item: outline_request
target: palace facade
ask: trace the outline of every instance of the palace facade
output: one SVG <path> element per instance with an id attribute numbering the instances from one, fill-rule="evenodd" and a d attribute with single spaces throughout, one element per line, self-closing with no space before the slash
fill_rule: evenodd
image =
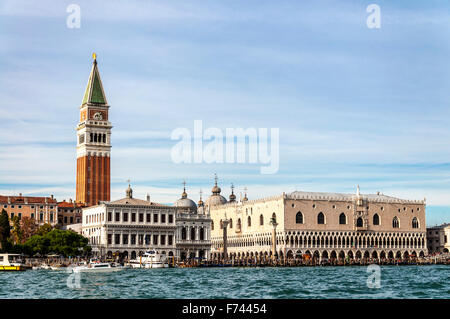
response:
<path id="1" fill-rule="evenodd" d="M 212 217 L 212 258 L 235 257 L 268 257 L 272 256 L 292 258 L 306 255 L 320 259 L 348 258 L 352 259 L 371 258 L 403 258 L 413 256 L 422 256 L 427 255 L 425 213 L 425 200 L 408 200 L 387 196 L 383 194 L 361 194 L 358 187 L 356 194 L 308 192 L 298 191 L 260 199 L 248 200 L 246 195 L 242 201 L 228 201 L 222 196 L 216 182 L 206 208 Z"/>

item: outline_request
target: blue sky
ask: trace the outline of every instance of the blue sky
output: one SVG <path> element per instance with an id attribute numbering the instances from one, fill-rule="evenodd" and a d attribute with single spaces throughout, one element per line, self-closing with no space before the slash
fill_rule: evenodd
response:
<path id="1" fill-rule="evenodd" d="M 213 183 L 213 174 L 217 172 L 224 196 L 228 196 L 230 183 L 235 183 L 238 194 L 247 186 L 250 198 L 297 190 L 341 192 L 354 192 L 358 183 L 363 193 L 381 192 L 388 195 L 411 199 L 427 199 L 427 225 L 450 221 L 450 151 L 449 66 L 450 6 L 447 1 L 104 1 L 14 1 L 0 2 L 0 119 L 0 194 L 54 195 L 59 199 L 75 198 L 76 142 L 75 128 L 79 117 L 79 108 L 90 71 L 92 52 L 97 52 L 99 67 L 110 108 L 110 119 L 114 126 L 112 140 L 112 198 L 123 197 L 127 179 L 131 178 L 135 196 L 143 198 L 148 191 L 154 201 L 171 202 L 180 197 L 182 180 L 186 178 L 190 197 L 197 201 L 200 187 L 208 195 Z M 177 143 L 169 138 L 175 128 L 183 127 L 193 130 L 194 120 L 202 120 L 204 127 L 229 128 L 280 128 L 280 170 L 274 175 L 260 175 L 260 164 L 176 164 L 171 161 L 170 150 Z M 66 27 L 67 5 L 77 3 L 81 9 L 81 29 L 70 29 Z M 373 2 L 381 7 L 381 29 L 368 29 L 366 7 Z"/>

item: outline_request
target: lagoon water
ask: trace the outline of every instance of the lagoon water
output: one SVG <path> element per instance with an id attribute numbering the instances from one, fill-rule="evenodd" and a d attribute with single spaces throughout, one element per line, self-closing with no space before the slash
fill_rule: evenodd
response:
<path id="1" fill-rule="evenodd" d="M 206 268 L 128 269 L 119 272 L 106 274 L 80 274 L 79 286 L 74 275 L 62 270 L 28 270 L 24 272 L 0 272 L 0 298 L 206 298 L 268 298 L 272 299 L 285 298 L 450 298 L 450 266 L 440 265 L 431 265 L 427 266 L 382 266 L 380 274 L 381 288 L 369 288 L 367 282 L 372 273 L 367 271 L 367 267 L 358 266 L 338 267 L 253 268 Z"/>

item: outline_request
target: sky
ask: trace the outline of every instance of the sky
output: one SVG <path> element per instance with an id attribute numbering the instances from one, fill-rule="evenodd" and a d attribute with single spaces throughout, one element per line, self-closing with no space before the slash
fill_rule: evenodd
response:
<path id="1" fill-rule="evenodd" d="M 446 1 L 241 1 L 75 1 L 40 1 L 2 0 L 0 6 L 0 194 L 39 196 L 55 195 L 58 200 L 75 198 L 76 134 L 80 106 L 95 52 L 110 110 L 112 128 L 111 178 L 112 199 L 123 198 L 130 178 L 135 197 L 144 198 L 148 192 L 154 202 L 171 203 L 181 196 L 183 179 L 190 197 L 197 202 L 200 190 L 208 197 L 217 172 L 223 196 L 228 197 L 233 182 L 238 196 L 247 188 L 249 198 L 258 198 L 297 190 L 354 193 L 358 184 L 362 193 L 377 193 L 408 199 L 426 199 L 428 226 L 450 221 L 450 111 L 449 107 L 450 67 L 448 60 L 450 45 L 450 4 Z M 214 128 L 224 132 L 228 128 L 279 128 L 279 170 L 273 174 L 260 174 L 261 163 L 175 163 L 170 154 L 177 142 L 170 136 L 179 127 L 193 132 L 195 120 L 201 120 L 204 128 Z M 367 6 L 377 3 L 381 16 L 380 28 L 369 28 Z M 71 3 L 80 7 L 80 27 L 70 29 L 67 25 Z"/>

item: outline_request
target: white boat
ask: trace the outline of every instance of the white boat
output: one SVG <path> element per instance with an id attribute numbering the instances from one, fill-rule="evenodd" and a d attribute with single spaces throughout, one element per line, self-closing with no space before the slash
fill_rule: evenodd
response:
<path id="1" fill-rule="evenodd" d="M 122 267 L 118 267 L 113 264 L 104 262 L 92 262 L 87 265 L 78 266 L 73 268 L 73 272 L 76 273 L 103 273 L 114 272 L 119 271 L 123 269 Z"/>
<path id="2" fill-rule="evenodd" d="M 167 259 L 165 254 L 159 253 L 155 250 L 151 250 L 146 252 L 141 256 L 136 259 L 132 259 L 129 263 L 132 268 L 168 268 L 169 266 Z"/>

